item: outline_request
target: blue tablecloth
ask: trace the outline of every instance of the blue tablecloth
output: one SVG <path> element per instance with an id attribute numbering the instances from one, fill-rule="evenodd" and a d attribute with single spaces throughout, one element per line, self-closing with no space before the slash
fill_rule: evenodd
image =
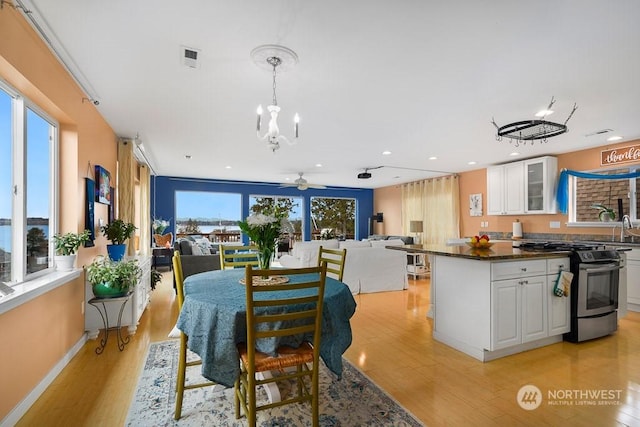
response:
<path id="1" fill-rule="evenodd" d="M 235 344 L 246 341 L 246 299 L 245 286 L 238 282 L 245 274 L 244 269 L 210 271 L 193 275 L 186 278 L 184 283 L 185 299 L 177 324 L 178 328 L 188 336 L 188 347 L 202 358 L 202 375 L 210 380 L 229 387 L 233 385 L 240 372 L 238 351 Z M 355 312 L 356 303 L 347 285 L 327 276 L 325 290 L 322 335 L 320 353 L 322 359 L 331 371 L 340 377 L 342 370 L 342 354 L 350 346 L 352 338 L 349 320 Z M 275 348 L 261 350 L 275 352 Z M 298 280 L 303 280 L 305 276 L 299 276 Z"/>

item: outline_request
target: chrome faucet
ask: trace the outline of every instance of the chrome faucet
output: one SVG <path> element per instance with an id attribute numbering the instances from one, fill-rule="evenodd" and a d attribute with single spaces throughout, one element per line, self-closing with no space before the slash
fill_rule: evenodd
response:
<path id="1" fill-rule="evenodd" d="M 623 215 L 622 220 L 621 229 L 620 242 L 624 242 L 625 234 L 626 236 L 625 229 L 626 231 L 625 225 L 627 225 L 629 229 L 633 228 L 629 215 Z"/>

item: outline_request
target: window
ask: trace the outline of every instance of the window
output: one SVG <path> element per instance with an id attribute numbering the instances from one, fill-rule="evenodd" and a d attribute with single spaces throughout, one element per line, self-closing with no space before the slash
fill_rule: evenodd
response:
<path id="1" fill-rule="evenodd" d="M 54 214 L 57 203 L 57 123 L 50 119 L 9 87 L 0 83 L 0 192 L 3 202 L 0 206 L 0 280 L 7 282 L 21 282 L 36 273 L 45 271 L 52 266 L 53 247 L 50 243 L 51 231 L 55 229 L 56 218 Z"/>
<path id="2" fill-rule="evenodd" d="M 592 226 L 599 224 L 610 218 L 606 215 L 599 216 L 601 209 L 592 206 L 596 204 L 612 210 L 615 214 L 613 221 L 620 221 L 624 214 L 629 215 L 633 222 L 639 220 L 640 203 L 636 194 L 636 189 L 638 178 L 610 179 L 590 179 L 571 176 L 573 202 L 569 213 L 572 223 L 587 223 Z M 609 175 L 627 174 L 634 172 L 640 168 L 633 167 L 629 168 L 612 169 L 593 172 L 598 174 Z M 622 215 L 618 206 L 622 205 Z"/>
<path id="3" fill-rule="evenodd" d="M 242 199 L 240 194 L 232 193 L 200 192 L 196 191 L 176 191 L 176 233 L 178 237 L 182 235 L 203 235 L 208 236 L 210 240 L 216 242 L 240 241 L 240 231 L 238 223 L 241 219 L 241 213 Z"/>
<path id="4" fill-rule="evenodd" d="M 311 216 L 313 224 L 313 229 L 312 234 L 313 238 L 334 238 L 351 239 L 355 238 L 355 222 L 356 200 L 348 198 L 333 198 L 311 197 Z"/>
<path id="5" fill-rule="evenodd" d="M 277 213 L 286 216 L 292 228 L 283 231 L 284 234 L 294 234 L 294 240 L 302 240 L 303 230 L 302 209 L 303 199 L 299 197 L 261 196 L 262 195 L 251 195 L 249 201 L 249 209 L 251 213 L 261 213 L 266 208 L 271 209 L 275 206 Z"/>

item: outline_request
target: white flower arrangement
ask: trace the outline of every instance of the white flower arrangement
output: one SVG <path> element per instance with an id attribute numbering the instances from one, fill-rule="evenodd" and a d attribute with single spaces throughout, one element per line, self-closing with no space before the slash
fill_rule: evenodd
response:
<path id="1" fill-rule="evenodd" d="M 163 234 L 165 230 L 169 227 L 170 223 L 169 221 L 161 219 L 157 218 L 159 219 L 154 219 L 152 223 L 152 227 L 155 234 Z"/>
<path id="2" fill-rule="evenodd" d="M 276 218 L 274 216 L 266 215 L 259 213 L 248 217 L 246 221 L 249 226 L 261 226 L 273 223 L 279 223 L 280 221 Z"/>

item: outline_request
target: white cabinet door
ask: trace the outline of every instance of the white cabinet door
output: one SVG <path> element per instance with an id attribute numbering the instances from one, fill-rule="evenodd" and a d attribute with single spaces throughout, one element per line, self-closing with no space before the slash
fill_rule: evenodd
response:
<path id="1" fill-rule="evenodd" d="M 524 195 L 525 205 L 524 209 L 525 213 L 540 214 L 544 213 L 547 214 L 556 213 L 555 194 L 555 188 L 557 173 L 557 159 L 554 157 L 547 156 L 541 158 L 528 160 L 524 161 Z"/>
<path id="2" fill-rule="evenodd" d="M 554 294 L 554 289 L 558 276 L 557 274 L 547 276 L 548 319 L 549 336 L 553 336 L 569 332 L 570 330 L 570 297 L 567 296 L 559 297 Z"/>
<path id="3" fill-rule="evenodd" d="M 519 281 L 521 288 L 522 328 L 522 343 L 548 337 L 547 324 L 547 276 L 535 276 L 523 279 Z"/>
<path id="4" fill-rule="evenodd" d="M 515 162 L 503 166 L 505 170 L 504 176 L 505 178 L 504 189 L 504 200 L 505 214 L 510 215 L 524 213 L 524 164 L 521 162 Z"/>
<path id="5" fill-rule="evenodd" d="M 492 282 L 491 297 L 491 340 L 492 346 L 491 350 L 497 350 L 522 343 L 521 302 L 521 280 L 515 279 Z"/>
<path id="6" fill-rule="evenodd" d="M 627 299 L 628 303 L 640 305 L 640 249 L 634 249 L 626 253 L 627 257 L 626 271 L 627 283 Z M 637 310 L 637 307 L 629 307 L 629 309 L 636 308 Z"/>
<path id="7" fill-rule="evenodd" d="M 496 166 L 487 168 L 487 214 L 493 215 L 520 214 L 524 212 L 524 166 L 523 162 L 508 163 L 510 164 Z"/>
<path id="8" fill-rule="evenodd" d="M 503 166 L 487 167 L 487 215 L 502 215 L 504 212 L 504 170 Z"/>

